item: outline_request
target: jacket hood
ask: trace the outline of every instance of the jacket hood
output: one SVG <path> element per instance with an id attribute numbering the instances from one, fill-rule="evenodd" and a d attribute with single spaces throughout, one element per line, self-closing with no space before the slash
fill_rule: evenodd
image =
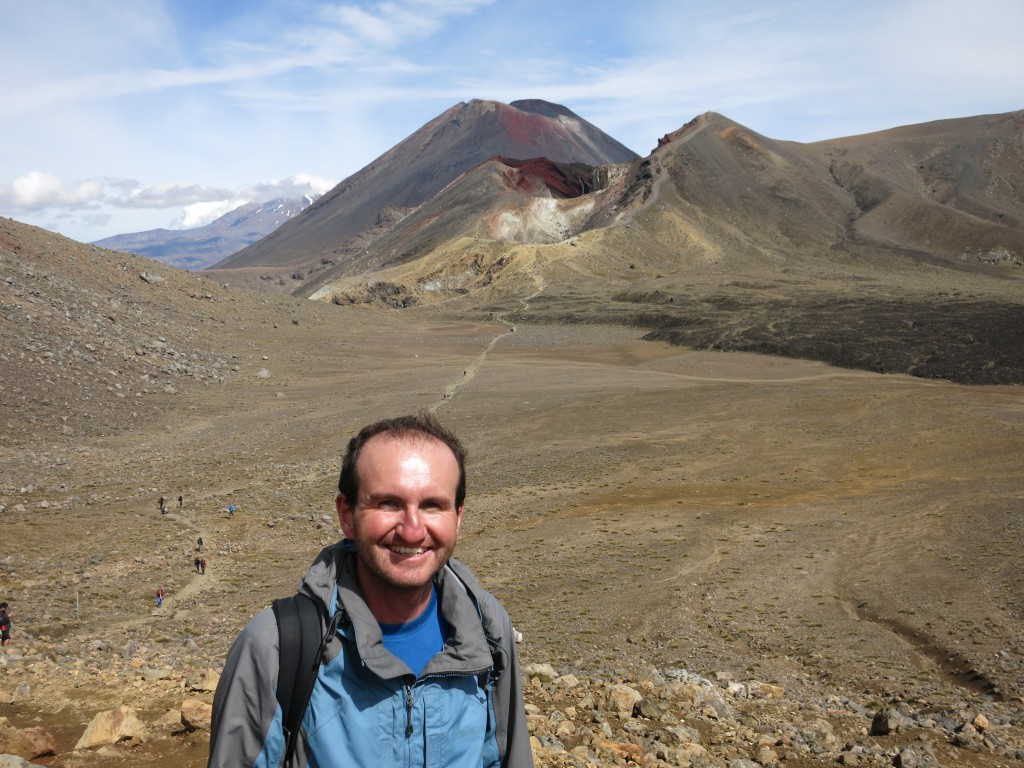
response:
<path id="1" fill-rule="evenodd" d="M 346 539 L 322 550 L 300 582 L 298 589 L 320 603 L 325 616 L 332 617 L 337 610 L 344 610 L 345 614 L 338 626 L 340 635 L 354 638 L 362 661 L 383 679 L 413 674 L 406 664 L 385 649 L 379 624 L 364 600 L 356 575 L 357 553 L 355 543 Z M 450 630 L 444 649 L 427 664 L 421 675 L 442 674 L 480 674 L 494 667 L 491 648 L 483 628 L 484 619 L 481 604 L 484 592 L 467 566 L 452 558 L 433 579 L 439 600 L 439 609 Z M 334 657 L 340 649 L 340 643 L 336 641 L 328 647 L 328 658 Z"/>

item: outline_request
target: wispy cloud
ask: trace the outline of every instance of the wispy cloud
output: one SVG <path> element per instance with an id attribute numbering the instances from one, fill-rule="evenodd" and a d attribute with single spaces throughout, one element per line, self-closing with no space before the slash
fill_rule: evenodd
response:
<path id="1" fill-rule="evenodd" d="M 94 209 L 100 206 L 116 209 L 147 209 L 190 208 L 194 211 L 220 209 L 225 212 L 246 202 L 264 202 L 277 198 L 297 198 L 306 195 L 322 195 L 337 182 L 309 175 L 300 175 L 232 188 L 173 182 L 164 182 L 148 185 L 129 179 L 104 178 L 66 182 L 51 174 L 32 172 L 16 179 L 10 185 L 0 185 L 0 208 L 15 214 L 34 213 L 55 208 L 71 208 Z"/>
<path id="2" fill-rule="evenodd" d="M 683 0 L 640 0 L 628 4 L 607 0 L 340 0 L 220 0 L 168 0 L 127 4 L 113 0 L 49 0 L 43 4 L 4 2 L 0 38 L 0 115 L 5 135 L 0 155 L 0 214 L 20 216 L 85 240 L 125 232 L 140 222 L 192 221 L 186 208 L 279 197 L 275 190 L 309 191 L 356 171 L 454 103 L 473 98 L 541 98 L 563 104 L 640 153 L 652 150 L 659 138 L 703 111 L 716 110 L 774 138 L 809 141 L 924 120 L 1024 108 L 1024 54 L 1017 38 L 1024 25 L 1024 3 L 1007 0 L 867 0 L 852 5 L 805 0 L 722 0 L 714 5 Z"/>
<path id="3" fill-rule="evenodd" d="M 95 203 L 104 198 L 104 186 L 101 181 L 95 180 L 66 183 L 54 175 L 38 172 L 32 172 L 16 179 L 8 186 L 0 186 L 0 206 L 16 212 L 24 212 L 58 206 L 80 206 Z"/>

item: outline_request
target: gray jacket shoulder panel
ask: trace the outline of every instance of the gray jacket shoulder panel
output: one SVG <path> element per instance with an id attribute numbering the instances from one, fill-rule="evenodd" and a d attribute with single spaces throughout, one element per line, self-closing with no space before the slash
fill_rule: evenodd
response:
<path id="1" fill-rule="evenodd" d="M 504 666 L 499 672 L 494 684 L 494 705 L 497 722 L 497 735 L 503 768 L 533 768 L 533 759 L 523 700 L 522 674 L 515 639 L 515 633 L 509 613 L 495 596 L 481 587 L 474 574 L 464 563 L 453 559 L 447 565 L 473 595 L 480 609 L 486 633 L 497 651 L 501 653 Z"/>
<path id="2" fill-rule="evenodd" d="M 276 682 L 279 670 L 279 651 L 277 625 L 272 610 L 267 608 L 255 616 L 243 630 L 229 651 L 214 698 L 209 763 L 210 768 L 227 768 L 231 766 L 252 766 L 263 748 L 265 737 L 278 709 L 276 697 Z"/>

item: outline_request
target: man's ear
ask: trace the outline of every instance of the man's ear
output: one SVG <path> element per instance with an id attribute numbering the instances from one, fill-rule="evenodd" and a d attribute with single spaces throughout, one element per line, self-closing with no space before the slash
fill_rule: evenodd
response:
<path id="1" fill-rule="evenodd" d="M 456 520 L 456 536 L 459 532 L 461 527 L 461 522 L 463 514 L 464 509 L 464 505 L 458 507 L 456 511 L 457 515 Z"/>
<path id="2" fill-rule="evenodd" d="M 341 528 L 346 537 L 351 539 L 355 537 L 354 524 L 354 514 L 355 510 L 349 505 L 344 494 L 338 493 L 336 497 L 336 508 Z"/>

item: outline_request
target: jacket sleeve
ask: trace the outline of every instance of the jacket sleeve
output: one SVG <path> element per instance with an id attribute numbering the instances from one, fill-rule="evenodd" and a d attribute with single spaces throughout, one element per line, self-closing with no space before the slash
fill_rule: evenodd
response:
<path id="1" fill-rule="evenodd" d="M 213 706 L 208 768 L 251 768 L 255 766 L 278 766 L 283 753 L 283 736 L 281 732 L 279 707 L 276 698 L 276 684 L 279 666 L 278 630 L 272 610 L 268 608 L 256 616 L 239 635 L 230 650 L 216 690 Z"/>
<path id="2" fill-rule="evenodd" d="M 482 606 L 486 619 L 491 625 L 491 634 L 499 644 L 507 660 L 506 668 L 495 684 L 494 698 L 495 714 L 497 721 L 497 735 L 501 757 L 502 768 L 533 768 L 534 764 L 523 699 L 522 671 L 520 666 L 512 622 L 506 610 L 493 595 L 488 594 Z"/>

